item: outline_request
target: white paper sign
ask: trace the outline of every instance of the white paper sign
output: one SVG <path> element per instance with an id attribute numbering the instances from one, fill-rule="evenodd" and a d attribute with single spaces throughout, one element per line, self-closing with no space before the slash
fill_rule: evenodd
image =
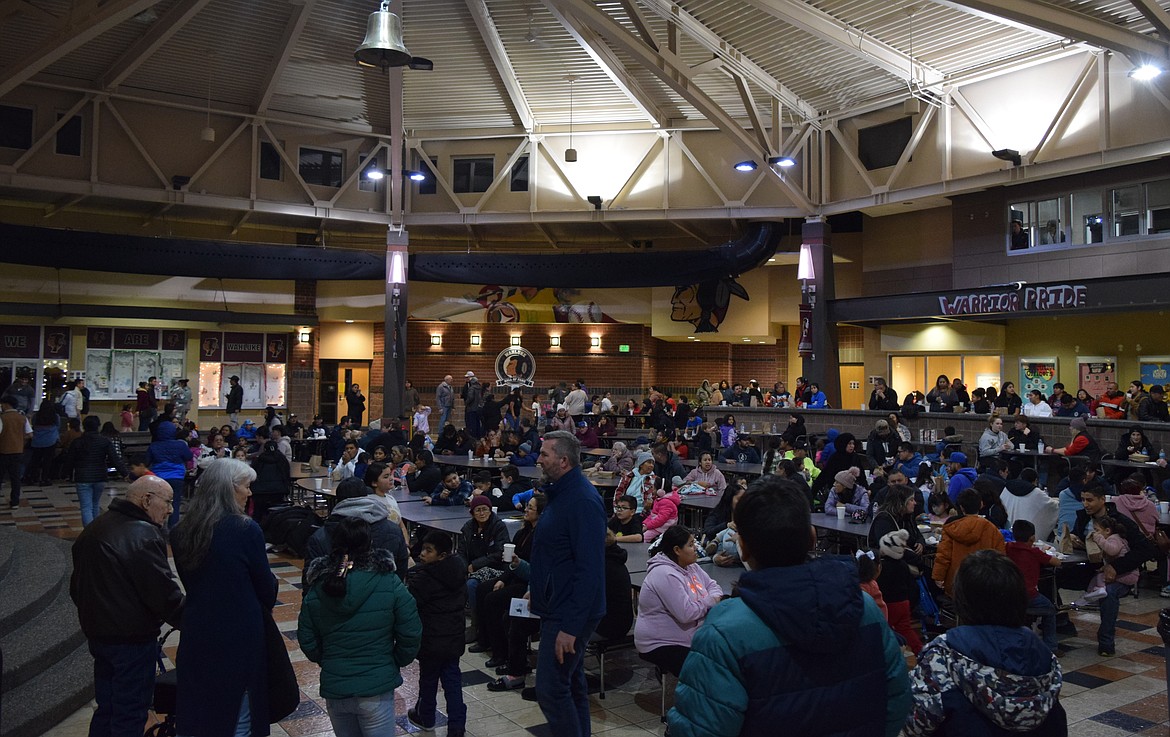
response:
<path id="1" fill-rule="evenodd" d="M 521 598 L 512 598 L 509 611 L 510 616 L 533 619 L 539 619 L 539 617 L 531 613 L 528 600 Z"/>

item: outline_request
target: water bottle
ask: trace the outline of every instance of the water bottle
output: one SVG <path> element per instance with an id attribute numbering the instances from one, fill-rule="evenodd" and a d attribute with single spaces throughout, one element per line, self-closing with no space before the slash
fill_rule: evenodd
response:
<path id="1" fill-rule="evenodd" d="M 1166 460 L 1166 453 L 1164 449 L 1163 449 L 1159 451 L 1159 455 L 1158 458 L 1163 461 Z"/>
<path id="2" fill-rule="evenodd" d="M 1038 451 L 1041 455 L 1045 453 L 1045 445 L 1043 440 L 1039 440 L 1038 443 Z"/>

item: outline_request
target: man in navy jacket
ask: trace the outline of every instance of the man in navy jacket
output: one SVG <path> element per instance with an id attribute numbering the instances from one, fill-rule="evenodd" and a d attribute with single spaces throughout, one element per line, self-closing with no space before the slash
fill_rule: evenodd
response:
<path id="1" fill-rule="evenodd" d="M 572 433 L 556 430 L 545 435 L 538 461 L 549 484 L 542 489 L 549 500 L 533 539 L 530 583 L 531 611 L 541 618 L 541 634 L 536 675 L 536 698 L 549 724 L 551 733 L 563 737 L 587 737 L 591 733 L 588 691 L 583 665 L 585 646 L 606 611 L 604 565 L 606 518 L 601 497 L 579 469 L 580 445 Z"/>

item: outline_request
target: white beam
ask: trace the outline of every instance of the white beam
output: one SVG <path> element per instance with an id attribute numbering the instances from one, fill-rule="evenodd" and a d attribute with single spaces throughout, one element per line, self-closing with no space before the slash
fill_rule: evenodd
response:
<path id="1" fill-rule="evenodd" d="M 316 0 L 305 0 L 295 7 L 287 22 L 279 44 L 280 52 L 273 62 L 266 75 L 264 83 L 260 88 L 262 93 L 255 109 L 258 114 L 263 114 L 267 111 L 282 73 L 288 62 L 316 3 Z"/>
<path id="2" fill-rule="evenodd" d="M 1156 0 L 1130 0 L 1130 2 L 1150 23 L 1158 34 L 1163 40 L 1170 40 L 1170 15 Z"/>
<path id="3" fill-rule="evenodd" d="M 160 0 L 111 0 L 87 16 L 67 21 L 37 49 L 11 65 L 0 79 L 0 97 L 4 96 L 42 70 L 112 28 L 157 4 Z"/>
<path id="4" fill-rule="evenodd" d="M 518 115 L 520 124 L 526 132 L 532 132 L 535 124 L 534 115 L 516 75 L 515 71 L 508 56 L 501 37 L 484 0 L 465 0 L 468 9 L 476 25 L 496 68 L 498 74 Z"/>
<path id="5" fill-rule="evenodd" d="M 545 2 L 564 7 L 571 6 L 574 16 L 604 38 L 606 42 L 631 57 L 692 105 L 709 121 L 715 125 L 747 153 L 762 160 L 767 159 L 767 151 L 724 110 L 673 65 L 667 56 L 656 53 L 630 34 L 605 13 L 591 3 L 577 3 L 570 0 L 545 0 Z M 798 208 L 810 214 L 816 209 L 805 193 L 782 178 L 782 187 Z"/>
<path id="6" fill-rule="evenodd" d="M 1163 61 L 1170 59 L 1170 43 L 1079 12 L 1036 0 L 933 0 L 940 4 L 966 12 L 1008 21 L 1064 37 L 1086 42 L 1121 53 L 1132 59 L 1147 58 Z"/>
<path id="7" fill-rule="evenodd" d="M 639 0 L 649 9 L 662 18 L 680 28 L 695 41 L 722 60 L 732 70 L 760 87 L 805 118 L 816 118 L 817 112 L 814 107 L 806 102 L 773 76 L 697 19 L 669 0 Z"/>
<path id="8" fill-rule="evenodd" d="M 148 32 L 136 40 L 106 71 L 97 82 L 98 89 L 109 90 L 117 87 L 156 52 L 177 32 L 206 6 L 211 0 L 182 0 L 169 10 L 151 26 Z"/>
<path id="9" fill-rule="evenodd" d="M 1058 127 L 1064 120 L 1078 98 L 1078 94 L 1097 66 L 1097 59 L 1090 58 L 1082 68 L 1081 72 L 1071 85 L 1061 102 L 1036 146 L 1028 153 L 1025 163 L 1029 165 L 1035 163 L 1044 147 L 1051 139 Z"/>
<path id="10" fill-rule="evenodd" d="M 911 57 L 868 33 L 849 25 L 801 0 L 746 0 L 747 3 L 765 12 L 783 23 L 791 25 L 859 58 L 868 61 L 895 77 L 901 79 L 912 78 L 927 87 L 933 87 L 942 83 L 944 74 Z"/>
<path id="11" fill-rule="evenodd" d="M 590 2 L 589 7 L 598 12 L 589 0 L 542 0 L 545 6 L 566 31 L 594 61 L 598 66 L 656 128 L 666 127 L 667 116 L 660 110 L 656 101 L 642 89 L 638 81 L 626 71 L 624 63 L 591 32 L 566 12 L 582 6 L 581 2 Z"/>

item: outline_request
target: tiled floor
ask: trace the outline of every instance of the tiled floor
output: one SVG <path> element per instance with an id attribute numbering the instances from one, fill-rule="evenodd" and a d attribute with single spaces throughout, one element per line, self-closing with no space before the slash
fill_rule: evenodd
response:
<path id="1" fill-rule="evenodd" d="M 1070 651 L 1062 660 L 1065 678 L 1061 701 L 1069 717 L 1069 733 L 1081 737 L 1110 737 L 1135 734 L 1167 736 L 1170 732 L 1164 647 L 1155 627 L 1159 609 L 1169 601 L 1159 598 L 1156 591 L 1142 589 L 1140 599 L 1125 598 L 1118 629 L 1116 658 L 1099 658 L 1093 637 L 1098 622 L 1094 613 L 1075 613 L 1073 617 L 1081 636 L 1062 640 Z M 629 650 L 607 656 L 607 698 L 592 696 L 594 733 L 618 737 L 664 733 L 659 717 L 660 689 L 652 671 Z M 271 567 L 281 583 L 275 619 L 289 638 L 289 649 L 304 697 L 299 710 L 271 730 L 278 737 L 324 737 L 333 734 L 320 696 L 318 667 L 305 660 L 296 645 L 295 632 L 300 603 L 300 559 L 270 554 Z M 483 669 L 484 656 L 466 654 L 463 659 L 464 697 L 468 705 L 468 733 L 477 737 L 521 737 L 550 735 L 537 704 L 522 700 L 518 691 L 492 694 L 485 686 L 494 675 Z M 26 488 L 22 508 L 11 513 L 6 507 L 0 512 L 0 524 L 71 539 L 82 529 L 72 487 Z M 414 664 L 403 670 L 404 684 L 395 692 L 400 734 L 410 734 L 404 715 L 416 696 L 417 670 Z M 50 732 L 55 737 L 80 737 L 86 734 L 91 707 L 85 707 Z M 168 655 L 173 656 L 179 633 L 168 642 Z M 589 671 L 596 674 L 596 661 L 586 661 Z"/>

